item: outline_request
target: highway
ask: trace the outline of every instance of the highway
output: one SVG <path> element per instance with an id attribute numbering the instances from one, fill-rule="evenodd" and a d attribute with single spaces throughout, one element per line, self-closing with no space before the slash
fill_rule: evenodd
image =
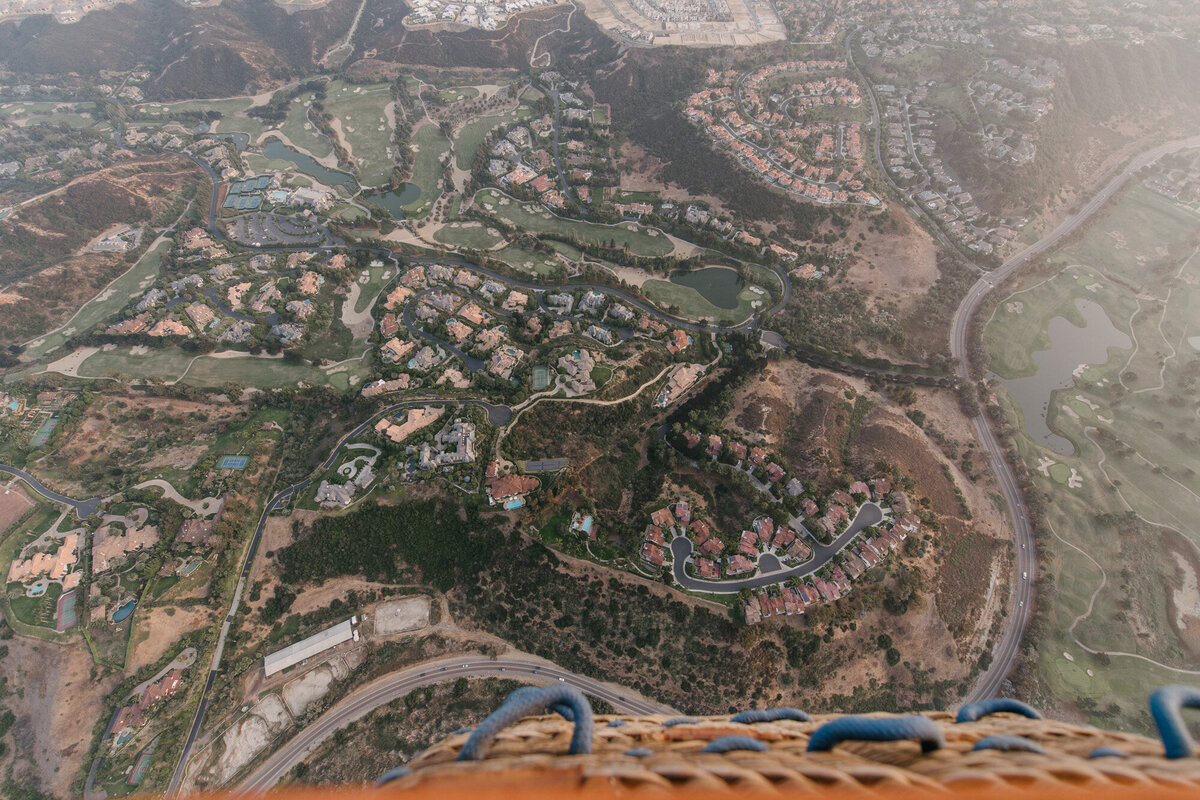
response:
<path id="1" fill-rule="evenodd" d="M 652 704 L 624 692 L 620 687 L 575 674 L 540 660 L 510 657 L 493 660 L 476 656 L 459 656 L 423 664 L 392 673 L 352 693 L 300 732 L 254 770 L 237 788 L 238 793 L 260 793 L 273 787 L 295 766 L 338 729 L 365 716 L 375 709 L 424 686 L 462 677 L 501 677 L 532 684 L 561 682 L 575 687 L 589 696 L 609 702 L 618 712 L 639 715 L 676 714 L 672 709 Z M 375 776 L 361 776 L 366 781 Z"/>
<path id="2" fill-rule="evenodd" d="M 677 537 L 671 543 L 674 579 L 681 585 L 690 590 L 721 594 L 734 594 L 745 588 L 753 589 L 781 583 L 792 577 L 806 577 L 814 573 L 824 566 L 853 541 L 863 529 L 879 523 L 883 518 L 882 510 L 876 503 L 868 502 L 863 505 L 845 532 L 827 546 L 810 539 L 809 543 L 813 549 L 813 557 L 803 564 L 791 569 L 766 572 L 738 580 L 713 581 L 694 578 L 687 575 L 684 569 L 684 562 L 693 549 L 692 541 L 685 537 Z"/>
<path id="3" fill-rule="evenodd" d="M 987 453 L 991 470 L 1001 490 L 1014 523 L 1016 560 L 1014 565 L 1006 624 L 993 651 L 993 661 L 964 700 L 970 702 L 997 695 L 1020 651 L 1032 611 L 1037 562 L 1032 526 L 1013 470 L 986 414 L 981 414 L 972 420 L 976 436 Z M 953 318 L 951 328 L 951 352 L 958 376 L 966 381 L 970 379 L 969 356 L 970 323 L 984 297 L 997 285 L 1031 259 L 1050 250 L 1074 232 L 1122 188 L 1140 170 L 1165 155 L 1187 148 L 1200 147 L 1200 136 L 1161 145 L 1137 156 L 1102 188 L 1081 208 L 1036 242 L 1008 259 L 998 268 L 980 278 L 964 297 Z"/>

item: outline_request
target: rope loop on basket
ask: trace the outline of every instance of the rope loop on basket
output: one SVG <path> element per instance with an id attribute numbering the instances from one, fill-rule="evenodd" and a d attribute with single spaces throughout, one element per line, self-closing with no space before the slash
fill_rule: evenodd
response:
<path id="1" fill-rule="evenodd" d="M 767 745 L 755 738 L 739 735 L 731 735 L 715 739 L 702 749 L 700 753 L 725 753 L 735 751 L 748 751 L 763 752 L 769 749 Z"/>
<path id="2" fill-rule="evenodd" d="M 752 724 L 763 722 L 771 722 L 781 720 L 789 720 L 805 722 L 812 722 L 812 717 L 806 712 L 800 709 L 786 708 L 760 709 L 752 709 L 741 712 L 731 717 L 730 721 L 735 723 Z"/>
<path id="3" fill-rule="evenodd" d="M 1166 759 L 1177 759 L 1194 756 L 1194 744 L 1182 719 L 1181 712 L 1183 708 L 1200 708 L 1200 690 L 1183 686 L 1167 686 L 1154 690 L 1149 699 L 1149 707 L 1165 751 Z"/>
<path id="4" fill-rule="evenodd" d="M 808 752 L 826 752 L 844 741 L 893 741 L 915 739 L 920 741 L 922 752 L 928 753 L 939 749 L 945 745 L 945 737 L 936 722 L 924 716 L 914 715 L 899 718 L 879 719 L 857 716 L 847 716 L 826 723 L 812 733 L 808 746 Z"/>
<path id="5" fill-rule="evenodd" d="M 568 721 L 575 722 L 575 717 L 574 712 L 570 705 L 562 702 L 556 702 L 547 707 Z M 514 700 L 518 701 L 527 696 L 530 696 L 540 691 L 538 687 L 527 686 L 516 689 L 507 696 L 504 702 L 506 704 Z"/>
<path id="6" fill-rule="evenodd" d="M 691 724 L 701 722 L 697 717 L 678 717 L 667 720 L 662 723 L 662 727 L 671 727 L 682 724 Z"/>
<path id="7" fill-rule="evenodd" d="M 1013 735 L 991 735 L 978 740 L 972 748 L 972 751 L 988 750 L 988 749 L 1004 751 L 1020 751 L 1031 752 L 1046 755 L 1047 751 L 1040 745 L 1035 742 L 1024 737 Z"/>
<path id="8" fill-rule="evenodd" d="M 983 717 L 998 713 L 1016 713 L 1031 719 L 1042 719 L 1041 713 L 1032 707 L 1022 702 L 1009 698 L 992 698 L 965 705 L 960 709 L 955 720 L 956 724 L 976 721 Z"/>
<path id="9" fill-rule="evenodd" d="M 1096 748 L 1088 755 L 1088 759 L 1095 759 L 1107 757 L 1127 758 L 1128 754 L 1121 749 L 1109 746 L 1101 746 Z"/>
<path id="10" fill-rule="evenodd" d="M 400 766 L 390 770 L 378 779 L 376 786 L 382 786 L 393 781 L 412 774 L 412 770 L 406 766 Z"/>
<path id="11" fill-rule="evenodd" d="M 524 687 L 510 694 L 502 706 L 481 723 L 460 750 L 457 760 L 462 761 L 481 760 L 494 739 L 501 731 L 525 717 L 550 709 L 560 712 L 560 707 L 569 708 L 575 724 L 569 750 L 570 755 L 590 754 L 592 747 L 593 725 L 593 712 L 585 696 L 572 686 L 560 685 L 541 688 Z"/>

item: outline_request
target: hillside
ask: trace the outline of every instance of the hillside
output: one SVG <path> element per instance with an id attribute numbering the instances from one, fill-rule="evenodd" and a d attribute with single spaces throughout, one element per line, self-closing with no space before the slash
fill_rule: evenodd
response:
<path id="1" fill-rule="evenodd" d="M 95 252 L 85 248 L 88 242 L 114 225 L 169 224 L 183 211 L 186 202 L 202 184 L 203 173 L 189 161 L 175 154 L 139 159 L 92 173 L 24 207 L 0 223 L 0 309 L 0 343 L 7 344 L 27 340 L 56 326 L 131 264 L 127 253 Z M 153 234 L 143 237 L 142 248 L 149 246 Z"/>
<path id="2" fill-rule="evenodd" d="M 92 75 L 143 68 L 152 74 L 145 88 L 152 99 L 228 96 L 267 88 L 271 84 L 310 71 L 319 57 L 347 31 L 358 5 L 350 0 L 336 0 L 301 13 L 288 13 L 273 3 L 254 0 L 228 0 L 216 6 L 189 9 L 178 3 L 141 0 L 90 13 L 78 23 L 63 26 L 45 16 L 0 24 L 0 65 L 31 84 L 39 77 L 73 73 Z"/>

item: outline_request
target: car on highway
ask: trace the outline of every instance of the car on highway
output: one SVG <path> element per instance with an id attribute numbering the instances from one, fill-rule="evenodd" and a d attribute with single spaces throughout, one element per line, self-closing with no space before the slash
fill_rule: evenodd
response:
<path id="1" fill-rule="evenodd" d="M 558 680 L 560 683 L 564 683 L 565 681 L 565 679 L 561 677 L 559 677 Z"/>
<path id="2" fill-rule="evenodd" d="M 1023 580 L 1027 580 L 1027 572 L 1022 572 L 1022 578 Z"/>

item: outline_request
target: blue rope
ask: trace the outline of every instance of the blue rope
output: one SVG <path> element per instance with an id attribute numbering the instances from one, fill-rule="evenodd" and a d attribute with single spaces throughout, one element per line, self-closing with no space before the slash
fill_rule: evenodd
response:
<path id="1" fill-rule="evenodd" d="M 1108 757 L 1127 758 L 1128 754 L 1122 750 L 1114 747 L 1106 746 L 1101 746 L 1092 751 L 1087 758 L 1094 759 Z"/>
<path id="2" fill-rule="evenodd" d="M 978 740 L 972 748 L 972 751 L 988 750 L 989 749 L 1005 751 L 1023 751 L 1043 754 L 1047 754 L 1046 750 L 1035 742 L 1020 736 L 1010 735 L 992 735 Z"/>
<path id="3" fill-rule="evenodd" d="M 737 735 L 731 735 L 712 740 L 700 753 L 725 753 L 733 751 L 750 751 L 763 752 L 769 749 L 767 745 L 752 737 Z"/>
<path id="4" fill-rule="evenodd" d="M 630 757 L 641 758 L 650 756 L 654 754 L 652 750 L 645 748 L 637 747 L 639 748 L 633 748 L 625 752 L 624 755 Z"/>
<path id="5" fill-rule="evenodd" d="M 616 719 L 608 722 L 606 727 L 619 727 L 624 726 L 628 723 L 624 720 Z"/>
<path id="6" fill-rule="evenodd" d="M 390 770 L 380 777 L 375 786 L 381 786 L 390 782 L 401 778 L 411 774 L 412 770 L 404 765 Z"/>
<path id="7" fill-rule="evenodd" d="M 811 722 L 812 718 L 807 712 L 793 708 L 777 708 L 773 709 L 752 709 L 741 712 L 733 716 L 730 721 L 736 723 L 751 724 L 781 720 L 791 720 L 805 722 Z"/>
<path id="8" fill-rule="evenodd" d="M 812 733 L 808 747 L 808 752 L 826 752 L 846 740 L 889 741 L 915 739 L 920 740 L 922 752 L 931 752 L 944 746 L 945 738 L 937 724 L 924 716 L 914 715 L 905 717 L 885 719 L 876 719 L 859 716 L 847 716 L 826 723 Z"/>
<path id="9" fill-rule="evenodd" d="M 662 727 L 672 727 L 681 724 L 685 724 L 696 723 L 700 721 L 699 719 L 692 717 L 677 717 L 663 722 Z"/>
<path id="10" fill-rule="evenodd" d="M 592 749 L 593 715 L 588 701 L 578 689 L 564 684 L 537 689 L 525 687 L 511 694 L 502 706 L 482 722 L 461 749 L 457 761 L 473 761 L 482 759 L 491 743 L 499 732 L 527 716 L 560 706 L 568 706 L 572 710 L 575 724 L 569 750 L 570 755 L 590 754 Z"/>
<path id="11" fill-rule="evenodd" d="M 1200 690 L 1182 686 L 1167 686 L 1154 690 L 1149 699 L 1149 708 L 1164 746 L 1166 759 L 1176 759 L 1194 756 L 1194 744 L 1181 717 L 1182 708 L 1200 708 Z"/>
<path id="12" fill-rule="evenodd" d="M 1016 713 L 1031 719 L 1042 719 L 1042 715 L 1037 710 L 1026 704 L 1010 698 L 992 698 L 962 706 L 959 711 L 955 723 L 973 722 L 983 717 L 998 713 Z"/>
<path id="13" fill-rule="evenodd" d="M 505 703 L 533 695 L 541 690 L 537 687 L 526 686 L 516 689 L 505 699 Z M 549 706 L 549 709 L 559 714 L 568 721 L 574 722 L 574 713 L 569 705 L 562 703 L 554 703 Z"/>

